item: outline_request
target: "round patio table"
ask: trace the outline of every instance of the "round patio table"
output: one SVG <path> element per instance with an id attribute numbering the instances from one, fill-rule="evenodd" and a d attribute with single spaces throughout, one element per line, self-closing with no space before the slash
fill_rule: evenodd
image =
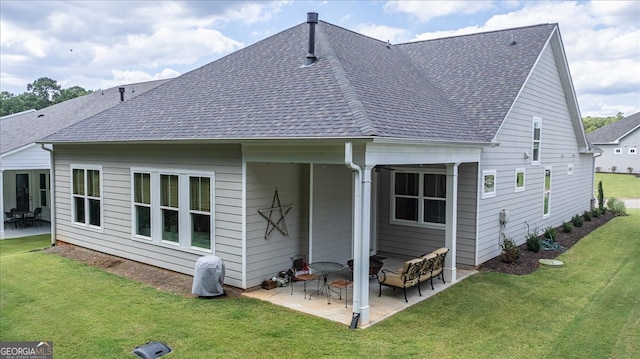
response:
<path id="1" fill-rule="evenodd" d="M 315 271 L 320 272 L 323 278 L 323 282 L 321 287 L 317 291 L 313 293 L 309 296 L 309 301 L 314 294 L 322 294 L 326 288 L 326 293 L 328 304 L 330 304 L 330 289 L 328 288 L 327 281 L 328 275 L 333 272 L 339 271 L 345 267 L 341 264 L 336 262 L 315 262 L 308 265 L 308 266 Z"/>

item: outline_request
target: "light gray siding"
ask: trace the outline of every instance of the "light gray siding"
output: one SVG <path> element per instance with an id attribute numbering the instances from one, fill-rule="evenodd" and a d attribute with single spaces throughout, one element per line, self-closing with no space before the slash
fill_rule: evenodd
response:
<path id="1" fill-rule="evenodd" d="M 334 261 L 345 263 L 351 256 L 352 233 L 351 228 L 351 200 L 352 174 L 344 165 L 313 165 L 313 172 L 309 164 L 269 163 L 247 163 L 247 287 L 259 285 L 263 280 L 291 267 L 291 257 L 297 254 L 306 254 L 309 261 Z M 286 221 L 289 235 L 285 236 L 277 230 L 273 231 L 267 239 L 264 239 L 268 221 L 258 213 L 258 209 L 266 209 L 271 207 L 276 187 L 277 188 L 281 205 L 292 205 L 291 209 L 286 216 Z M 273 211 L 274 221 L 280 219 L 280 211 Z M 314 205 L 310 212 L 311 200 Z M 312 172 L 313 180 L 309 180 Z"/>
<path id="2" fill-rule="evenodd" d="M 640 173 L 640 128 L 638 128 L 620 140 L 618 144 L 596 144 L 603 151 L 601 155 L 595 158 L 595 165 L 597 170 L 603 172 L 630 173 L 628 169 L 631 168 L 631 173 Z M 630 154 L 630 149 L 635 149 L 635 154 Z M 620 153 L 616 154 L 615 150 L 620 148 Z"/>
<path id="3" fill-rule="evenodd" d="M 195 262 L 204 253 L 168 247 L 140 240 L 133 239 L 131 224 L 131 169 L 140 167 L 171 170 L 199 171 L 215 174 L 215 242 L 214 253 L 225 261 L 226 269 L 225 283 L 240 287 L 242 282 L 242 226 L 241 155 L 239 146 L 187 145 L 174 145 L 169 148 L 155 145 L 71 146 L 56 145 L 55 182 L 57 213 L 56 234 L 58 240 L 160 267 L 192 275 Z M 103 212 L 102 230 L 98 231 L 72 225 L 70 168 L 72 164 L 102 166 L 103 192 L 102 204 Z"/>
<path id="4" fill-rule="evenodd" d="M 445 230 L 393 224 L 390 222 L 391 210 L 390 198 L 391 184 L 390 171 L 386 169 L 381 169 L 378 177 L 377 236 L 377 251 L 409 257 L 417 256 L 434 250 L 445 245 Z M 477 164 L 473 163 L 460 164 L 458 175 L 457 239 L 457 256 L 456 260 L 458 264 L 474 265 L 476 230 L 475 232 L 476 214 L 477 174 Z"/>
<path id="5" fill-rule="evenodd" d="M 308 227 L 307 223 L 308 211 L 308 178 L 309 166 L 305 164 L 273 163 L 246 163 L 246 197 L 247 205 L 246 209 L 247 275 L 247 288 L 258 285 L 264 280 L 276 275 L 280 271 L 289 269 L 291 265 L 291 257 L 299 253 L 308 254 Z M 291 205 L 291 210 L 285 215 L 288 237 L 276 229 L 265 239 L 265 234 L 268 224 L 267 220 L 260 215 L 258 210 L 278 207 L 277 203 L 273 204 L 276 188 L 281 205 Z M 272 214 L 272 220 L 277 223 L 282 213 L 278 210 L 274 210 Z"/>
<path id="6" fill-rule="evenodd" d="M 549 226 L 557 226 L 568 220 L 574 215 L 590 209 L 593 185 L 593 155 L 580 153 L 576 133 L 573 126 L 552 49 L 547 47 L 499 132 L 496 138 L 499 146 L 484 149 L 479 173 L 485 170 L 496 170 L 496 196 L 479 200 L 478 223 L 478 242 L 477 265 L 500 254 L 500 234 L 499 213 L 503 208 L 509 213 L 509 221 L 503 230 L 519 244 L 524 243 L 528 224 L 530 232 L 536 228 L 543 229 Z M 532 157 L 526 157 L 525 152 L 532 155 L 532 122 L 534 116 L 542 119 L 540 164 L 532 164 Z M 543 216 L 544 171 L 548 167 L 552 168 L 551 198 L 551 209 L 549 216 Z M 515 192 L 515 168 L 525 168 L 525 191 Z M 574 170 L 572 175 L 568 175 L 568 168 L 571 164 Z"/>
<path id="7" fill-rule="evenodd" d="M 352 200 L 353 174 L 345 165 L 314 165 L 313 192 L 312 246 L 312 261 L 331 261 L 345 264 L 352 256 Z"/>

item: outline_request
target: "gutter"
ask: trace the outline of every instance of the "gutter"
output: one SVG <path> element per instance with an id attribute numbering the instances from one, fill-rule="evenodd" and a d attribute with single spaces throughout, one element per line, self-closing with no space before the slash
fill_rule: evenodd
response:
<path id="1" fill-rule="evenodd" d="M 55 183 L 54 154 L 54 150 L 47 148 L 42 142 L 41 146 L 42 150 L 48 151 L 50 154 L 50 204 L 51 202 L 50 210 L 51 232 L 51 245 L 54 246 L 56 245 L 56 212 L 55 207 L 56 203 L 55 198 Z"/>
<path id="2" fill-rule="evenodd" d="M 353 225 L 354 248 L 354 260 L 356 254 L 360 253 L 361 237 L 361 213 L 362 209 L 361 202 L 361 192 L 362 170 L 360 167 L 353 162 L 353 151 L 351 142 L 345 142 L 345 165 L 350 169 L 355 172 L 356 176 L 354 187 L 354 213 L 352 227 Z M 360 314 L 360 307 L 361 299 L 359 287 L 363 284 L 356 280 L 357 276 L 355 271 L 359 270 L 354 261 L 354 274 L 353 307 L 352 322 L 350 328 L 355 330 Z"/>

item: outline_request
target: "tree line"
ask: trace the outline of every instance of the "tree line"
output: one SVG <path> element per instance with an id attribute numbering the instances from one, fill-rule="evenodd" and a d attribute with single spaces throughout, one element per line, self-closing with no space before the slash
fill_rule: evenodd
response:
<path id="1" fill-rule="evenodd" d="M 75 86 L 64 89 L 54 80 L 47 77 L 42 77 L 27 85 L 27 91 L 19 95 L 15 95 L 6 91 L 0 92 L 0 116 L 3 116 L 32 109 L 38 110 L 48 106 L 91 93 L 93 90 L 87 90 L 79 86 Z M 618 112 L 615 116 L 603 117 L 593 117 L 589 116 L 581 118 L 586 132 L 588 133 L 614 122 L 624 117 L 622 112 Z"/>
<path id="2" fill-rule="evenodd" d="M 93 90 L 87 90 L 79 86 L 75 86 L 63 89 L 56 81 L 47 77 L 42 77 L 27 85 L 27 91 L 18 95 L 13 94 L 7 91 L 0 92 L 0 116 L 7 115 L 33 109 L 37 110 L 77 97 L 91 93 Z"/>

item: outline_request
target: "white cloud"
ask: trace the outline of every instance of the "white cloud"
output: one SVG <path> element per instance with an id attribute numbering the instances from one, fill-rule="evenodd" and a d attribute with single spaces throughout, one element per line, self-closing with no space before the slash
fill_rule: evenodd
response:
<path id="1" fill-rule="evenodd" d="M 390 41 L 392 44 L 397 43 L 407 42 L 411 37 L 411 32 L 407 30 L 383 25 L 365 24 L 361 24 L 356 27 L 355 31 L 370 37 L 383 41 Z"/>
<path id="2" fill-rule="evenodd" d="M 612 94 L 633 94 L 637 98 L 625 97 L 627 101 L 635 102 L 635 106 L 627 105 L 625 110 L 633 112 L 640 110 L 640 26 L 637 22 L 637 16 L 640 12 L 640 3 L 628 1 L 622 2 L 602 2 L 595 1 L 588 3 L 566 2 L 536 2 L 527 4 L 519 10 L 493 16 L 482 25 L 467 27 L 451 31 L 441 31 L 418 34 L 413 40 L 425 40 L 442 37 L 459 35 L 546 23 L 558 23 L 566 52 L 575 89 L 581 104 L 581 110 L 591 114 L 602 111 L 604 115 L 612 115 L 624 109 L 612 110 L 611 106 L 624 106 Z M 635 22 L 629 20 L 629 14 L 635 14 Z"/>
<path id="3" fill-rule="evenodd" d="M 383 7 L 385 11 L 405 13 L 410 15 L 416 18 L 420 21 L 425 22 L 438 17 L 454 14 L 470 14 L 493 8 L 492 3 L 487 1 L 388 1 Z"/>

